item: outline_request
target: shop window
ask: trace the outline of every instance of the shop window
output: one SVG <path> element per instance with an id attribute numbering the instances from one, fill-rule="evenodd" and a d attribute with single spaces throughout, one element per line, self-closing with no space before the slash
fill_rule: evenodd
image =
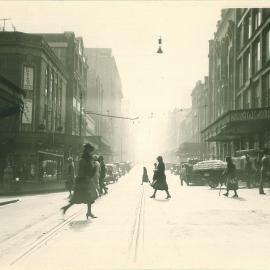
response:
<path id="1" fill-rule="evenodd" d="M 270 58 L 270 29 L 266 32 L 265 39 L 265 49 L 266 59 L 269 60 Z"/>
<path id="2" fill-rule="evenodd" d="M 254 20 L 254 27 L 255 31 L 261 24 L 262 20 L 262 13 L 260 9 L 255 9 Z"/>
<path id="3" fill-rule="evenodd" d="M 259 40 L 256 44 L 255 42 L 254 51 L 254 72 L 258 72 L 261 67 L 261 43 Z"/>
<path id="4" fill-rule="evenodd" d="M 251 65 L 250 52 L 249 52 L 245 54 L 244 59 L 244 73 L 243 71 L 244 80 L 246 81 L 250 78 L 251 74 Z"/>
<path id="5" fill-rule="evenodd" d="M 238 68 L 237 66 L 238 72 L 238 87 L 241 87 L 243 84 L 243 69 L 242 60 L 241 58 L 238 62 Z"/>
<path id="6" fill-rule="evenodd" d="M 262 107 L 266 107 L 270 106 L 270 73 L 267 73 L 267 74 L 263 76 L 262 85 Z"/>
<path id="7" fill-rule="evenodd" d="M 249 40 L 252 34 L 252 20 L 251 16 L 249 16 L 248 21 L 248 38 Z"/>
<path id="8" fill-rule="evenodd" d="M 259 84 L 258 82 L 257 84 L 255 84 L 254 90 L 253 103 L 253 107 L 258 108 L 260 107 L 261 103 L 261 98 Z"/>
<path id="9" fill-rule="evenodd" d="M 238 30 L 239 30 L 239 48 L 240 50 L 243 46 L 244 42 L 244 31 L 243 24 L 241 24 Z"/>

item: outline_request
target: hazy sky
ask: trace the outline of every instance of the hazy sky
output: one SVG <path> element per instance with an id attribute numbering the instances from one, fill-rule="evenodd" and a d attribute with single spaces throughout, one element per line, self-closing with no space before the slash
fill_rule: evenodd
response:
<path id="1" fill-rule="evenodd" d="M 0 1 L 0 16 L 11 18 L 18 31 L 27 32 L 53 32 L 74 31 L 76 35 L 83 37 L 85 47 L 112 47 L 122 81 L 124 97 L 130 100 L 134 113 L 141 111 L 161 111 L 177 107 L 187 107 L 191 105 L 190 93 L 197 80 L 202 79 L 207 75 L 208 65 L 208 40 L 213 37 L 217 21 L 220 17 L 220 3 L 191 1 L 187 2 L 143 1 L 114 2 L 104 1 L 98 2 L 80 1 Z M 158 38 L 160 34 L 163 39 L 163 46 L 164 54 L 160 55 L 156 53 L 158 46 Z M 11 29 L 9 22 L 6 29 Z"/>
<path id="2" fill-rule="evenodd" d="M 208 73 L 208 40 L 213 38 L 217 22 L 220 18 L 221 8 L 257 6 L 259 2 L 261 6 L 270 7 L 270 1 L 214 1 L 141 1 L 81 1 L 0 1 L 0 17 L 12 18 L 12 22 L 16 27 L 18 31 L 27 32 L 54 32 L 73 31 L 76 35 L 83 37 L 85 47 L 93 47 L 112 48 L 118 67 L 122 82 L 122 89 L 125 98 L 130 100 L 132 116 L 140 116 L 140 120 L 134 128 L 139 151 L 144 158 L 146 152 L 152 155 L 159 154 L 161 141 L 164 139 L 166 126 L 162 121 L 163 112 L 177 108 L 185 108 L 191 105 L 191 92 L 197 80 L 203 80 Z M 161 34 L 163 41 L 163 54 L 157 54 L 158 44 L 158 39 Z M 158 117 L 148 120 L 149 112 L 153 112 Z M 11 30 L 11 24 L 8 22 L 7 29 Z"/>
<path id="3" fill-rule="evenodd" d="M 253 5 L 251 1 L 151 1 L 122 1 L 118 2 L 113 1 L 0 1 L 0 16 L 11 18 L 18 31 L 29 32 L 53 32 L 74 31 L 76 35 L 83 37 L 85 47 L 112 47 L 122 81 L 123 91 L 125 98 L 129 99 L 134 113 L 149 111 L 163 111 L 177 107 L 189 107 L 191 103 L 190 94 L 197 80 L 203 80 L 208 71 L 208 40 L 212 38 L 215 31 L 217 21 L 220 17 L 220 11 L 222 7 Z M 163 46 L 164 54 L 156 54 L 159 34 L 163 39 Z M 9 22 L 7 28 L 11 29 Z"/>

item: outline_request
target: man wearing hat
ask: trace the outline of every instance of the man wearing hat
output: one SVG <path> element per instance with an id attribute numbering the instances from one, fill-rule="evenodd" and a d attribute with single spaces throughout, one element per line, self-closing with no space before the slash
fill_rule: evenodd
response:
<path id="1" fill-rule="evenodd" d="M 259 188 L 259 194 L 263 195 L 267 193 L 264 192 L 263 186 L 264 188 L 264 183 L 268 180 L 269 176 L 270 169 L 269 154 L 270 153 L 269 149 L 265 149 L 263 152 L 264 155 L 263 156 L 261 162 L 261 174 Z"/>

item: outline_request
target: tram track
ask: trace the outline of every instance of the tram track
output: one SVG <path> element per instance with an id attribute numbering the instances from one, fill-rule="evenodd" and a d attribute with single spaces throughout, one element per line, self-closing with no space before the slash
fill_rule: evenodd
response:
<path id="1" fill-rule="evenodd" d="M 135 212 L 135 217 L 134 222 L 132 228 L 131 238 L 129 246 L 129 250 L 128 255 L 129 253 L 128 259 L 129 263 L 134 264 L 138 263 L 140 259 L 144 244 L 144 222 L 145 204 L 144 187 L 142 187 L 142 191 L 141 191 L 137 205 Z"/>
<path id="2" fill-rule="evenodd" d="M 35 251 L 37 250 L 44 245 L 50 240 L 53 238 L 64 229 L 64 227 L 77 217 L 82 212 L 83 208 L 81 208 L 73 214 L 71 215 L 63 221 L 49 229 L 44 235 L 42 234 L 34 241 L 29 245 L 31 246 L 27 248 L 18 255 L 15 256 L 15 258 L 11 259 L 8 264 L 11 266 L 15 265 L 25 258 L 29 256 Z"/>

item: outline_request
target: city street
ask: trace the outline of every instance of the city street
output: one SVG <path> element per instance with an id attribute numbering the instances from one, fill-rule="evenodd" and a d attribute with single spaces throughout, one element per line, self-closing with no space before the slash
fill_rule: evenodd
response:
<path id="1" fill-rule="evenodd" d="M 55 193 L 51 194 L 26 196 L 19 197 L 19 202 L 0 207 L 1 224 L 0 249 L 0 263 L 1 269 L 76 269 L 159 269 L 268 269 L 270 262 L 269 254 L 270 244 L 269 240 L 270 234 L 269 228 L 270 220 L 270 201 L 269 190 L 265 189 L 267 195 L 259 197 L 257 189 L 239 189 L 239 199 L 219 197 L 219 189 L 212 190 L 206 186 L 180 186 L 179 176 L 171 175 L 167 170 L 167 179 L 172 198 L 165 201 L 166 194 L 159 190 L 156 199 L 149 198 L 152 194 L 152 189 L 148 184 L 141 185 L 142 166 L 135 166 L 129 174 L 119 179 L 118 183 L 109 186 L 109 194 L 96 201 L 93 207 L 93 211 L 99 218 L 86 220 L 85 214 L 86 210 L 86 205 L 77 205 L 71 208 L 63 218 L 60 209 L 67 201 L 67 193 Z M 148 166 L 149 177 L 151 175 L 150 165 Z"/>

